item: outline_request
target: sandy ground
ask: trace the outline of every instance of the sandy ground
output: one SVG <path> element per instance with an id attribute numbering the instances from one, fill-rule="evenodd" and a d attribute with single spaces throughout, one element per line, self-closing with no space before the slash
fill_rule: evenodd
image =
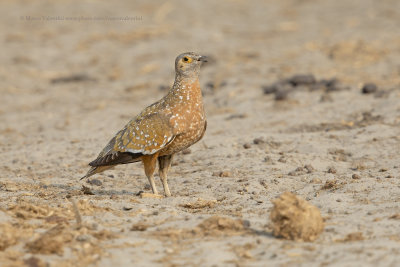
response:
<path id="1" fill-rule="evenodd" d="M 3 1 L 0 5 L 0 94 L 0 266 L 359 266 L 396 266 L 400 260 L 400 31 L 400 2 L 396 0 L 313 1 L 309 0 L 257 1 L 204 1 L 200 2 L 96 1 Z M 141 164 L 123 166 L 93 177 L 90 183 L 78 180 L 87 170 L 87 165 L 119 129 L 140 110 L 163 96 L 174 79 L 173 61 L 177 55 L 188 50 L 203 53 L 214 58 L 201 71 L 201 80 L 209 127 L 203 140 L 175 158 L 169 181 L 173 197 L 161 199 L 142 198 L 137 194 L 150 191 Z M 318 207 L 325 221 L 325 230 L 315 242 L 292 242 L 272 236 L 269 215 L 273 200 L 285 191 L 293 192 Z M 297 74 L 313 74 L 319 82 L 303 86 L 283 85 L 283 92 L 264 94 L 264 88 Z M 377 92 L 362 94 L 361 89 L 364 83 L 376 83 Z M 94 18 L 106 16 L 131 17 L 126 20 L 101 20 Z M 338 79 L 334 87 L 325 87 L 323 79 Z M 162 190 L 158 177 L 157 186 Z"/>

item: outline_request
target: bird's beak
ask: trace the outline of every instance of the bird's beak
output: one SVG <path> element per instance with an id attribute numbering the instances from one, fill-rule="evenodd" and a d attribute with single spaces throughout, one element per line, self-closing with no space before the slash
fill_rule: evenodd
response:
<path id="1" fill-rule="evenodd" d="M 200 56 L 198 59 L 198 61 L 205 62 L 207 62 L 207 57 L 205 56 Z"/>

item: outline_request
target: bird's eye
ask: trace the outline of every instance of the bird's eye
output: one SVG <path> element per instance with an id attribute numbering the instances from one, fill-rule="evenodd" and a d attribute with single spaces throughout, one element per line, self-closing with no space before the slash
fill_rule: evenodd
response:
<path id="1" fill-rule="evenodd" d="M 183 62 L 187 63 L 191 63 L 192 62 L 192 58 L 186 57 L 184 57 L 183 60 Z"/>

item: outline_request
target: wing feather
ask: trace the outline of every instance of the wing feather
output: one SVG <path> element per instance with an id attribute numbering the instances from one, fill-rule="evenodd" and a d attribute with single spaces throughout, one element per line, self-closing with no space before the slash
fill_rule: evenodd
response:
<path id="1" fill-rule="evenodd" d="M 172 142 L 175 137 L 173 133 L 173 128 L 170 124 L 169 117 L 158 113 L 154 113 L 146 115 L 140 115 L 131 121 L 111 139 L 104 149 L 101 151 L 96 159 L 88 164 L 93 167 L 104 166 L 109 166 L 113 165 L 131 163 L 139 160 L 142 155 L 146 155 L 153 154 L 162 149 Z"/>

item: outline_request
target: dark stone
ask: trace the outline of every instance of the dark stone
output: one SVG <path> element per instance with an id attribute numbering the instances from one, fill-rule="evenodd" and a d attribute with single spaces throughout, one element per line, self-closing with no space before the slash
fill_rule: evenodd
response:
<path id="1" fill-rule="evenodd" d="M 96 81 L 96 79 L 92 78 L 85 74 L 73 74 L 69 76 L 60 77 L 52 79 L 51 78 L 51 82 L 52 84 L 63 83 L 81 82 L 90 81 Z"/>
<path id="2" fill-rule="evenodd" d="M 279 91 L 275 92 L 275 100 L 278 101 L 286 100 L 288 98 L 289 92 L 288 90 L 277 90 Z"/>
<path id="3" fill-rule="evenodd" d="M 247 143 L 242 146 L 246 149 L 252 148 L 250 147 L 252 146 L 248 143 Z"/>
<path id="4" fill-rule="evenodd" d="M 368 84 L 364 84 L 364 86 L 362 88 L 362 93 L 364 94 L 368 94 L 375 93 L 377 90 L 377 86 L 373 83 L 366 83 Z"/>
<path id="5" fill-rule="evenodd" d="M 316 79 L 315 79 L 314 75 L 310 74 L 305 74 L 307 75 L 295 75 L 288 79 L 289 84 L 290 82 L 293 86 L 308 85 L 312 85 L 316 83 Z"/>
<path id="6" fill-rule="evenodd" d="M 255 138 L 253 141 L 254 145 L 255 143 L 256 145 L 265 143 L 265 141 L 261 138 Z"/>
<path id="7" fill-rule="evenodd" d="M 278 88 L 277 84 L 274 84 L 270 85 L 264 86 L 262 87 L 263 89 L 264 94 L 274 94 L 278 89 Z"/>
<path id="8" fill-rule="evenodd" d="M 101 186 L 102 184 L 102 182 L 100 180 L 96 179 L 88 179 L 87 182 L 88 183 L 92 185 Z"/>

